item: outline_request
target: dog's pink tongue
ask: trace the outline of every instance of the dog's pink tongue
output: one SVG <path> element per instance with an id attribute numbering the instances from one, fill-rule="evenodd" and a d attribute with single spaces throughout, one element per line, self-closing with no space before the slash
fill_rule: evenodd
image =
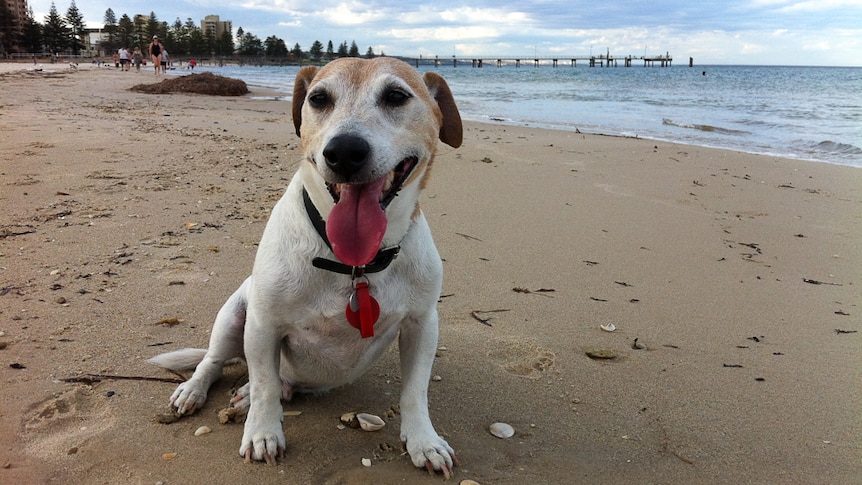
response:
<path id="1" fill-rule="evenodd" d="M 367 264 L 376 256 L 387 227 L 387 218 L 380 205 L 380 199 L 385 178 L 366 184 L 345 184 L 341 186 L 339 201 L 331 211 L 326 222 L 326 232 L 336 256 L 341 262 L 351 266 L 361 266 Z"/>

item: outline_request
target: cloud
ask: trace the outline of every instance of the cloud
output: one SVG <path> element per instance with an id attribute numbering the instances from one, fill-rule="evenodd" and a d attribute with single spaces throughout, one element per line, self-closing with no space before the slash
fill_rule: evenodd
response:
<path id="1" fill-rule="evenodd" d="M 501 33 L 497 28 L 486 26 L 454 26 L 452 27 L 418 28 L 404 29 L 391 29 L 381 33 L 385 36 L 389 36 L 395 39 L 402 39 L 409 40 L 413 42 L 434 41 L 438 41 L 447 42 L 473 40 L 480 41 L 494 39 L 500 37 Z"/>
<path id="2" fill-rule="evenodd" d="M 842 10 L 858 9 L 862 9 L 862 0 L 805 0 L 807 1 L 795 2 L 782 7 L 776 11 L 786 13 L 807 12 L 823 12 L 832 11 L 839 15 Z"/>

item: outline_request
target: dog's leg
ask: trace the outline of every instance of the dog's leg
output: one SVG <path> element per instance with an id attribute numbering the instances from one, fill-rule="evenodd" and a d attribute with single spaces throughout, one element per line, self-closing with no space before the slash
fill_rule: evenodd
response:
<path id="1" fill-rule="evenodd" d="M 241 415 L 247 414 L 250 406 L 250 383 L 246 383 L 237 390 L 234 397 L 230 401 L 232 407 L 238 410 L 238 414 Z M 281 384 L 281 401 L 291 401 L 294 391 L 293 387 L 290 382 L 282 379 Z"/>
<path id="2" fill-rule="evenodd" d="M 415 466 L 442 472 L 447 478 L 451 475 L 455 455 L 448 443 L 437 434 L 431 422 L 428 409 L 427 390 L 437 346 L 438 332 L 438 317 L 436 308 L 432 308 L 423 318 L 402 322 L 399 339 L 399 350 L 401 363 L 403 384 L 401 394 L 400 405 L 402 418 L 401 437 Z"/>
<path id="3" fill-rule="evenodd" d="M 220 377 L 226 361 L 243 355 L 243 335 L 246 317 L 248 290 L 251 284 L 251 276 L 244 282 L 225 303 L 217 314 L 211 335 L 208 349 L 202 360 L 197 366 L 193 375 L 189 380 L 179 385 L 170 398 L 171 404 L 176 407 L 180 414 L 189 414 L 202 407 L 207 398 L 207 393 L 212 383 Z"/>
<path id="4" fill-rule="evenodd" d="M 249 391 L 248 395 L 249 407 L 239 453 L 248 461 L 254 460 L 274 463 L 277 457 L 282 457 L 286 444 L 282 425 L 281 386 L 279 370 L 282 335 L 278 334 L 280 326 L 260 317 L 252 305 L 247 314 L 245 339 L 244 343 L 249 374 Z"/>

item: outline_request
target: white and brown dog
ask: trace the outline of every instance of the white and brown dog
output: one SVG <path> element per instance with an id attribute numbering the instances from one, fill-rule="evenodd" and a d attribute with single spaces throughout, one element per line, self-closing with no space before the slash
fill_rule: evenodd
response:
<path id="1" fill-rule="evenodd" d="M 350 383 L 366 372 L 396 337 L 399 343 L 402 378 L 400 435 L 414 464 L 450 476 L 455 456 L 453 450 L 435 431 L 428 413 L 427 390 L 438 339 L 437 302 L 442 286 L 442 264 L 418 201 L 433 162 L 438 139 L 455 148 L 462 143 L 461 119 L 447 83 L 432 71 L 421 76 L 408 64 L 387 57 L 370 60 L 340 59 L 321 68 L 305 67 L 297 73 L 293 96 L 293 119 L 305 158 L 270 217 L 260 242 L 252 273 L 218 312 L 207 349 L 184 349 L 156 356 L 150 362 L 175 370 L 195 368 L 193 376 L 178 387 L 169 400 L 179 413 L 192 413 L 204 404 L 211 384 L 220 377 L 226 360 L 244 356 L 248 366 L 249 383 L 238 391 L 232 405 L 248 412 L 239 453 L 247 459 L 272 462 L 285 450 L 281 400 L 289 400 L 293 392 L 319 392 Z"/>

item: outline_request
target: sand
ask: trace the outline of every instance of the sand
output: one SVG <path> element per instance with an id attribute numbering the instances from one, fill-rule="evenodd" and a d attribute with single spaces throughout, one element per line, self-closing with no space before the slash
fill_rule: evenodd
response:
<path id="1" fill-rule="evenodd" d="M 429 391 L 431 414 L 437 428 L 456 449 L 460 463 L 451 484 L 469 478 L 481 484 L 634 483 L 858 483 L 862 474 L 862 307 L 862 169 L 646 140 L 467 122 L 462 149 L 442 146 L 422 202 L 445 265 L 440 346 Z M 132 93 L 128 87 L 155 79 L 150 70 L 122 73 L 112 68 L 46 66 L 42 73 L 19 71 L 32 65 L 0 66 L 0 383 L 0 483 L 315 483 L 442 483 L 414 467 L 399 448 L 399 415 L 386 416 L 399 399 L 399 369 L 394 348 L 358 382 L 322 396 L 299 396 L 284 407 L 301 415 L 285 417 L 288 454 L 278 465 L 245 464 L 238 454 L 241 424 L 219 424 L 217 414 L 246 373 L 243 364 L 229 367 L 203 411 L 173 424 L 158 424 L 153 417 L 166 411 L 174 376 L 144 362 L 148 357 L 174 348 L 206 346 L 212 320 L 224 300 L 248 274 L 268 215 L 300 158 L 287 103 L 260 92 L 240 98 Z M 337 429 L 339 415 L 350 410 L 383 415 L 389 424 L 377 433 Z M 487 430 L 496 421 L 512 424 L 515 436 L 501 441 Z M 595 361 L 587 353 L 616 357 Z M 213 432 L 194 436 L 201 425 Z"/>

